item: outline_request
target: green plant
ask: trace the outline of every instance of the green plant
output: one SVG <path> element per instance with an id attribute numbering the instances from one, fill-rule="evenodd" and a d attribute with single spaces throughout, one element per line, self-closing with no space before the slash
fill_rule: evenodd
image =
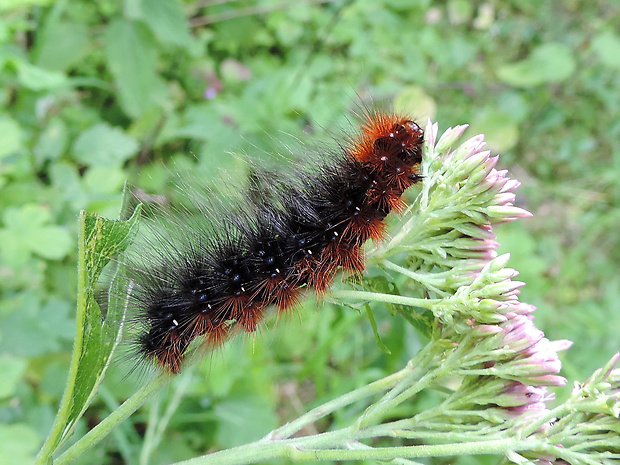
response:
<path id="1" fill-rule="evenodd" d="M 437 126 L 429 123 L 422 172 L 424 178 L 420 193 L 393 230 L 391 238 L 369 253 L 368 262 L 386 271 L 385 275 L 368 278 L 360 290 L 337 289 L 328 297 L 335 302 L 359 301 L 374 321 L 370 303 L 383 301 L 397 315 L 416 326 L 429 340 L 404 369 L 333 399 L 275 430 L 259 441 L 178 463 L 256 463 L 283 457 L 293 461 L 336 460 L 396 460 L 406 463 L 408 459 L 473 454 L 498 454 L 515 463 L 611 463 L 620 458 L 620 407 L 618 403 L 620 371 L 615 369 L 620 353 L 582 385 L 577 385 L 569 399 L 553 409 L 547 404 L 555 397 L 548 387 L 565 385 L 566 379 L 558 375 L 561 365 L 557 352 L 571 347 L 571 341 L 548 341 L 530 318 L 535 308 L 518 300 L 519 289 L 524 283 L 513 280 L 516 271 L 506 267 L 509 255 L 497 256 L 493 225 L 531 215 L 512 204 L 518 183 L 494 168 L 498 157 L 491 158 L 480 135 L 453 148 L 466 126 L 448 129 L 438 140 Z M 53 432 L 40 454 L 37 463 L 47 463 L 93 397 L 122 325 L 109 333 L 83 335 L 80 327 L 74 353 L 74 363 L 62 406 L 72 403 L 71 409 L 62 408 Z M 91 257 L 109 257 L 110 253 L 122 251 L 137 215 L 126 223 L 92 218 L 83 225 L 88 234 L 81 236 L 81 273 L 90 270 L 82 294 L 87 302 L 92 296 L 90 289 L 102 264 Z M 69 463 L 100 440 L 138 408 L 151 395 L 172 379 L 168 374 L 160 374 L 56 459 L 57 464 Z M 295 436 L 305 427 L 351 404 L 359 409 L 348 426 L 316 434 Z M 438 392 L 436 404 L 404 417 L 399 414 L 399 407 L 428 391 Z M 92 321 L 85 328 L 97 327 L 101 316 L 87 303 L 80 312 Z M 126 301 L 115 299 L 102 329 L 115 314 L 124 312 Z M 397 445 L 373 444 L 383 438 L 394 438 Z M 94 373 L 82 387 L 77 382 L 84 373 Z M 97 362 L 86 356 L 103 351 Z M 416 445 L 403 445 L 399 440 L 414 440 Z"/>

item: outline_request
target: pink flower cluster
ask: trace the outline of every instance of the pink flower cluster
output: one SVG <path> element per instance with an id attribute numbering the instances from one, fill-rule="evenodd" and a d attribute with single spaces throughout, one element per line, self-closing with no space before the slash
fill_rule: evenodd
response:
<path id="1" fill-rule="evenodd" d="M 517 272 L 505 267 L 509 256 L 497 257 L 496 249 L 499 245 L 493 230 L 495 224 L 532 216 L 529 212 L 513 204 L 515 197 L 514 191 L 521 183 L 509 177 L 507 170 L 495 170 L 498 157 L 491 157 L 489 151 L 484 149 L 484 136 L 473 137 L 451 151 L 451 147 L 467 128 L 462 126 L 446 130 L 437 143 L 437 125 L 429 124 L 426 128 L 431 158 L 434 153 L 447 153 L 446 157 L 439 157 L 432 176 L 436 176 L 435 188 L 441 194 L 428 201 L 450 213 L 453 227 L 463 235 L 455 240 L 472 254 L 458 253 L 479 265 L 479 269 L 466 272 L 466 285 L 456 280 L 460 286 L 451 299 L 465 322 L 465 326 L 455 325 L 460 336 L 474 337 L 476 346 L 482 344 L 486 355 L 481 363 L 463 368 L 462 374 L 472 373 L 489 386 L 493 395 L 487 399 L 489 405 L 500 407 L 512 418 L 524 414 L 545 416 L 549 411 L 547 405 L 555 397 L 546 387 L 566 385 L 567 380 L 558 375 L 561 368 L 558 352 L 569 348 L 573 343 L 567 340 L 549 341 L 533 322 L 534 306 L 519 301 L 520 289 L 525 283 L 513 280 Z M 460 216 L 454 216 L 455 206 L 459 209 Z M 457 323 L 458 317 L 452 314 L 452 320 Z M 460 269 L 465 269 L 461 260 Z"/>

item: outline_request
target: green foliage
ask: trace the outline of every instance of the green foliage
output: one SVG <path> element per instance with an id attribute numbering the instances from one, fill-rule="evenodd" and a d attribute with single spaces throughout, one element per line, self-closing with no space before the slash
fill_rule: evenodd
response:
<path id="1" fill-rule="evenodd" d="M 103 379 L 112 355 L 120 341 L 127 304 L 122 298 L 123 283 L 121 279 L 115 279 L 115 275 L 110 286 L 108 306 L 104 314 L 95 300 L 95 290 L 99 277 L 112 258 L 117 257 L 127 248 L 135 232 L 141 209 L 137 209 L 128 221 L 107 220 L 94 214 L 81 213 L 79 221 L 78 256 L 78 292 L 77 301 L 76 332 L 70 369 L 60 408 L 51 432 L 42 449 L 40 456 L 42 460 L 53 455 L 74 430 L 77 422 L 85 412 Z M 117 273 L 122 267 L 122 263 L 117 263 L 115 267 Z"/>
<path id="2" fill-rule="evenodd" d="M 561 43 L 545 43 L 531 52 L 526 59 L 517 62 L 501 66 L 498 70 L 498 76 L 500 80 L 516 87 L 534 87 L 543 84 L 561 82 L 566 80 L 572 76 L 575 71 L 576 65 L 574 57 L 572 52 L 568 46 Z"/>
<path id="3" fill-rule="evenodd" d="M 539 305 L 537 325 L 553 337 L 578 341 L 565 363 L 565 376 L 584 378 L 617 350 L 620 240 L 616 232 L 620 227 L 620 115 L 620 61 L 619 9 L 611 2 L 568 1 L 532 2 L 505 0 L 491 3 L 366 0 L 338 0 L 330 3 L 292 2 L 289 8 L 276 8 L 282 1 L 205 2 L 140 0 L 90 2 L 83 0 L 15 0 L 0 2 L 0 263 L 0 366 L 4 366 L 0 394 L 1 457 L 10 457 L 14 464 L 29 463 L 50 430 L 63 389 L 58 378 L 68 372 L 76 294 L 76 216 L 83 209 L 116 219 L 125 179 L 155 194 L 168 195 L 173 171 L 184 165 L 205 183 L 218 186 L 219 166 L 242 179 L 244 163 L 227 153 L 246 154 L 255 161 L 269 160 L 272 151 L 288 152 L 278 141 L 309 132 L 319 141 L 348 128 L 349 110 L 359 104 L 389 107 L 392 102 L 424 119 L 428 114 L 443 127 L 469 122 L 473 132 L 485 132 L 492 150 L 502 150 L 501 164 L 523 183 L 516 200 L 535 214 L 534 219 L 505 227 L 498 238 L 527 283 L 523 300 Z M 415 336 L 384 308 L 373 308 L 378 336 L 393 355 L 380 352 L 365 314 L 310 302 L 299 313 L 252 338 L 235 342 L 201 367 L 161 441 L 174 436 L 183 444 L 162 455 L 156 449 L 152 459 L 174 461 L 227 445 L 220 413 L 224 408 L 242 412 L 250 392 L 260 397 L 259 406 L 280 424 L 299 413 L 300 405 L 314 405 L 387 373 L 412 355 L 418 347 Z M 120 450 L 128 464 L 140 456 L 141 438 L 134 434 L 97 446 L 89 463 Z M 96 403 L 77 426 L 83 430 L 109 410 L 105 403 Z M 127 396 L 124 372 L 106 387 L 117 401 Z M 159 417 L 133 419 L 141 429 Z M 341 420 L 336 414 L 326 429 Z"/>
<path id="4" fill-rule="evenodd" d="M 14 423 L 9 425 L 0 425 L 0 454 L 2 454 L 4 464 L 11 465 L 18 465 L 27 463 L 31 463 L 33 454 L 35 453 L 39 445 L 39 437 L 33 427 L 23 423 Z"/>
<path id="5" fill-rule="evenodd" d="M 87 166 L 117 166 L 121 165 L 136 153 L 138 146 L 137 141 L 132 137 L 127 135 L 118 128 L 112 128 L 104 123 L 99 123 L 82 132 L 75 141 L 73 145 L 73 152 L 77 161 Z"/>

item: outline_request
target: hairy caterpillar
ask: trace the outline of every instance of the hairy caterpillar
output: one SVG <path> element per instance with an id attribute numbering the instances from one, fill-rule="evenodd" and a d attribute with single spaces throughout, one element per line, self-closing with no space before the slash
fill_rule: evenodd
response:
<path id="1" fill-rule="evenodd" d="M 422 159 L 423 131 L 413 120 L 401 115 L 366 111 L 358 135 L 341 144 L 337 152 L 325 157 L 309 169 L 294 172 L 273 185 L 267 194 L 257 186 L 251 186 L 242 212 L 229 212 L 218 222 L 224 227 L 214 231 L 194 231 L 180 244 L 161 236 L 150 254 L 156 264 L 148 269 L 132 272 L 133 301 L 138 308 L 137 325 L 133 343 L 140 357 L 152 361 L 166 371 L 178 374 L 190 342 L 201 336 L 209 346 L 217 346 L 227 339 L 233 326 L 240 326 L 247 332 L 253 332 L 264 316 L 266 307 L 273 305 L 282 312 L 294 305 L 305 289 L 310 288 L 321 294 L 330 286 L 338 269 L 360 274 L 365 267 L 361 247 L 369 239 L 380 240 L 384 234 L 384 219 L 390 211 L 404 209 L 403 192 L 422 178 L 417 172 Z"/>

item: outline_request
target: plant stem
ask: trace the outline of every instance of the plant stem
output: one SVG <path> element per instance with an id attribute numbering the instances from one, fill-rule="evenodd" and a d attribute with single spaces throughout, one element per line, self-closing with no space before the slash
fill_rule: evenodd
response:
<path id="1" fill-rule="evenodd" d="M 400 458 L 441 457 L 467 455 L 499 455 L 514 451 L 529 450 L 532 446 L 531 441 L 518 441 L 511 439 L 504 439 L 500 440 L 482 441 L 477 442 L 414 446 L 388 447 L 365 450 L 301 450 L 291 447 L 288 457 L 294 461 L 311 460 L 388 460 Z"/>
<path id="2" fill-rule="evenodd" d="M 85 228 L 86 216 L 84 210 L 79 214 L 78 227 L 78 259 L 77 282 L 77 299 L 76 330 L 72 355 L 67 382 L 53 426 L 47 439 L 35 460 L 36 465 L 47 463 L 62 442 L 67 438 L 63 437 L 67 424 L 67 420 L 72 407 L 78 368 L 84 342 L 84 324 L 86 317 L 88 278 L 85 262 Z"/>
<path id="3" fill-rule="evenodd" d="M 439 299 L 428 299 L 407 297 L 398 295 L 378 293 L 374 292 L 350 290 L 335 290 L 329 296 L 335 299 L 354 299 L 372 301 L 389 303 L 410 306 L 414 306 L 429 309 L 439 302 Z"/>
<path id="4" fill-rule="evenodd" d="M 177 462 L 176 465 L 235 465 L 256 463 L 269 461 L 279 458 L 286 458 L 292 461 L 316 461 L 371 460 L 392 460 L 398 458 L 442 457 L 448 456 L 471 455 L 505 455 L 511 452 L 529 450 L 540 446 L 539 441 L 527 440 L 506 439 L 435 445 L 407 446 L 360 449 L 321 449 L 305 448 L 312 445 L 322 436 L 334 436 L 332 432 L 321 435 L 290 439 L 276 442 L 263 439 L 256 442 L 181 462 Z"/>
<path id="5" fill-rule="evenodd" d="M 152 381 L 124 402 L 121 406 L 102 421 L 59 457 L 54 461 L 54 465 L 62 465 L 70 463 L 87 450 L 95 445 L 108 435 L 115 427 L 126 419 L 138 409 L 153 394 L 174 378 L 168 374 L 161 374 Z"/>
<path id="6" fill-rule="evenodd" d="M 161 442 L 166 429 L 173 415 L 177 410 L 183 399 L 192 379 L 192 370 L 188 369 L 180 377 L 176 377 L 177 381 L 174 391 L 174 394 L 170 400 L 163 415 L 159 415 L 158 401 L 162 398 L 160 397 L 156 398 L 156 405 L 151 406 L 151 410 L 144 442 L 140 456 L 140 464 L 145 465 L 149 463 L 150 456 L 155 449 Z"/>
<path id="7" fill-rule="evenodd" d="M 382 260 L 381 265 L 386 268 L 397 272 L 405 276 L 422 284 L 430 290 L 444 297 L 450 296 L 450 293 L 443 290 L 435 286 L 435 284 L 440 286 L 446 282 L 445 276 L 450 274 L 448 273 L 425 273 L 415 272 L 394 263 L 386 259 L 387 260 Z"/>
<path id="8" fill-rule="evenodd" d="M 405 368 L 384 378 L 350 392 L 325 403 L 294 420 L 271 432 L 267 437 L 273 440 L 288 438 L 306 426 L 345 406 L 350 405 L 374 394 L 391 388 L 405 378 L 411 375 L 414 371 L 413 366 L 410 362 Z"/>

